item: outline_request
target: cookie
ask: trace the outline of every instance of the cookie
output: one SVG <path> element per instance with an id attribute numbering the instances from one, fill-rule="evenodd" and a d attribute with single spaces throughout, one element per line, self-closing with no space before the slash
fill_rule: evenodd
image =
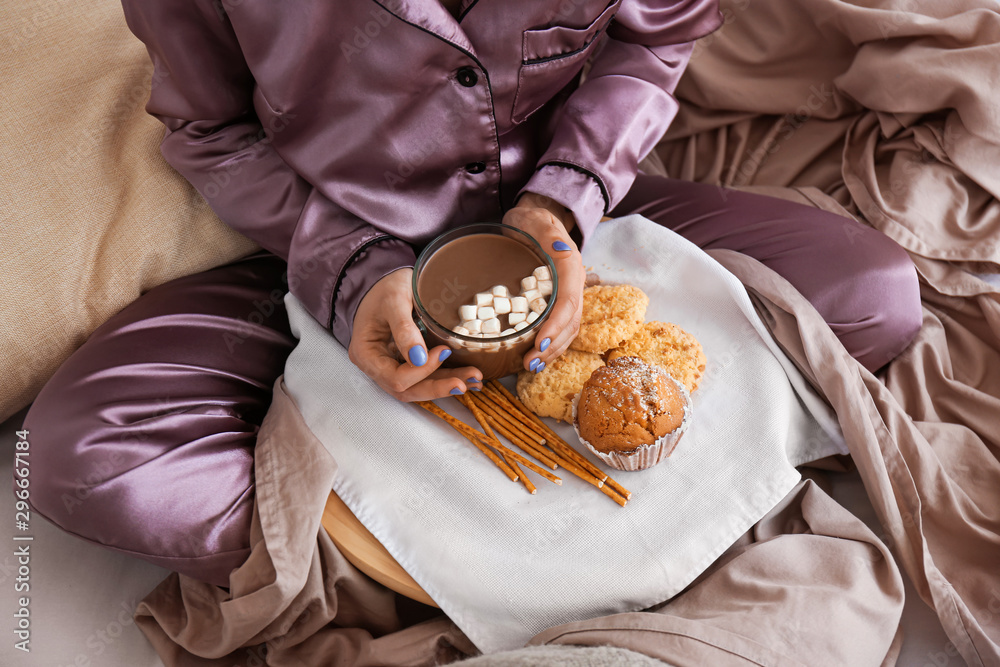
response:
<path id="1" fill-rule="evenodd" d="M 520 371 L 516 386 L 518 398 L 530 409 L 541 417 L 552 417 L 569 423 L 572 418 L 572 401 L 594 370 L 605 365 L 599 354 L 572 350 L 568 350 L 540 372 Z"/>
<path id="2" fill-rule="evenodd" d="M 609 353 L 608 361 L 625 356 L 636 356 L 647 363 L 660 366 L 677 379 L 691 392 L 695 390 L 705 369 L 707 361 L 701 345 L 696 338 L 679 327 L 670 323 L 652 321 L 647 323 L 629 340 Z"/>
<path id="3" fill-rule="evenodd" d="M 570 345 L 571 349 L 601 354 L 622 345 L 633 336 L 642 326 L 649 301 L 648 296 L 638 288 L 630 285 L 599 285 L 586 288 L 583 294 L 583 309 L 580 330 L 576 339 Z"/>

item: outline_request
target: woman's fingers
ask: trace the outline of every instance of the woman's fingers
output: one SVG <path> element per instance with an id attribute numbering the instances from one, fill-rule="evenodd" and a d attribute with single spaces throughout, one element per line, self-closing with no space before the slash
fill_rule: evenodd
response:
<path id="1" fill-rule="evenodd" d="M 427 349 L 420 332 L 412 318 L 412 301 L 409 268 L 388 275 L 371 288 L 356 312 L 352 340 L 349 350 L 351 360 L 388 393 L 402 400 L 427 400 L 465 392 L 468 386 L 481 381 L 481 374 L 476 368 L 441 369 L 441 364 L 451 355 L 451 350 L 443 345 Z M 401 363 L 396 355 L 397 349 L 406 360 Z"/>
<path id="2" fill-rule="evenodd" d="M 418 368 L 426 365 L 430 357 L 421 333 L 412 317 L 413 304 L 409 281 L 393 277 L 397 274 L 404 274 L 405 271 L 398 271 L 382 279 L 391 281 L 391 287 L 382 298 L 382 312 L 391 332 L 392 338 L 397 348 L 411 365 Z M 405 270 L 406 274 L 413 270 Z"/>
<path id="3" fill-rule="evenodd" d="M 525 355 L 524 369 L 538 371 L 562 354 L 577 335 L 582 311 L 582 293 L 586 276 L 579 251 L 566 228 L 549 213 L 541 209 L 518 210 L 513 208 L 508 214 L 510 220 L 514 225 L 533 236 L 553 260 L 558 278 L 558 291 L 555 295 L 556 301 L 550 314 L 537 333 L 534 348 Z"/>
<path id="4" fill-rule="evenodd" d="M 409 402 L 421 400 L 431 400 L 444 397 L 463 394 L 467 390 L 481 390 L 481 378 L 477 379 L 476 383 L 467 382 L 479 371 L 471 366 L 461 368 L 443 368 L 436 371 L 424 379 L 412 385 L 402 392 L 393 394 L 398 400 Z"/>
<path id="5" fill-rule="evenodd" d="M 525 369 L 538 371 L 540 364 L 549 364 L 566 350 L 578 333 L 582 308 L 582 296 L 585 273 L 580 256 L 574 245 L 569 250 L 551 251 L 557 271 L 559 283 L 556 301 L 549 316 L 540 328 L 536 336 L 534 349 L 525 356 Z"/>

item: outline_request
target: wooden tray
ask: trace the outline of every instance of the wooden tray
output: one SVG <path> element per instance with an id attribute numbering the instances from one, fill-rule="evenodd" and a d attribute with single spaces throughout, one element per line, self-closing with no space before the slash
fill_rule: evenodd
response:
<path id="1" fill-rule="evenodd" d="M 327 502 L 321 522 L 337 547 L 353 565 L 376 581 L 396 592 L 419 602 L 436 607 L 435 602 L 394 559 L 385 548 L 364 526 L 336 494 L 331 492 Z"/>

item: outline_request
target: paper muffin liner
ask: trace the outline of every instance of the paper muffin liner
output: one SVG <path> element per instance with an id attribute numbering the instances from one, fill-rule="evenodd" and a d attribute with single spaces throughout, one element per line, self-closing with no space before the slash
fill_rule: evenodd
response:
<path id="1" fill-rule="evenodd" d="M 671 374 L 664 370 L 665 374 L 675 383 L 681 393 L 684 403 L 684 414 L 681 424 L 674 430 L 657 439 L 651 444 L 640 445 L 636 449 L 625 452 L 614 451 L 604 452 L 597 449 L 580 434 L 577 420 L 578 404 L 583 391 L 577 392 L 572 402 L 572 423 L 578 439 L 607 465 L 622 471 L 635 471 L 647 469 L 659 463 L 670 455 L 690 425 L 692 413 L 692 403 L 690 394 L 684 385 Z"/>

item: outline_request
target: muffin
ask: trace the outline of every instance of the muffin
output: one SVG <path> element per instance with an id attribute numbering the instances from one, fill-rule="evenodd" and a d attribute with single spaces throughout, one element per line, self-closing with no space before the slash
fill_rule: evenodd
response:
<path id="1" fill-rule="evenodd" d="M 649 468 L 670 455 L 689 425 L 691 413 L 690 395 L 684 385 L 658 366 L 651 365 L 634 356 L 623 356 L 593 371 L 574 401 L 573 423 L 580 440 L 607 464 L 617 469 L 631 471 Z"/>

